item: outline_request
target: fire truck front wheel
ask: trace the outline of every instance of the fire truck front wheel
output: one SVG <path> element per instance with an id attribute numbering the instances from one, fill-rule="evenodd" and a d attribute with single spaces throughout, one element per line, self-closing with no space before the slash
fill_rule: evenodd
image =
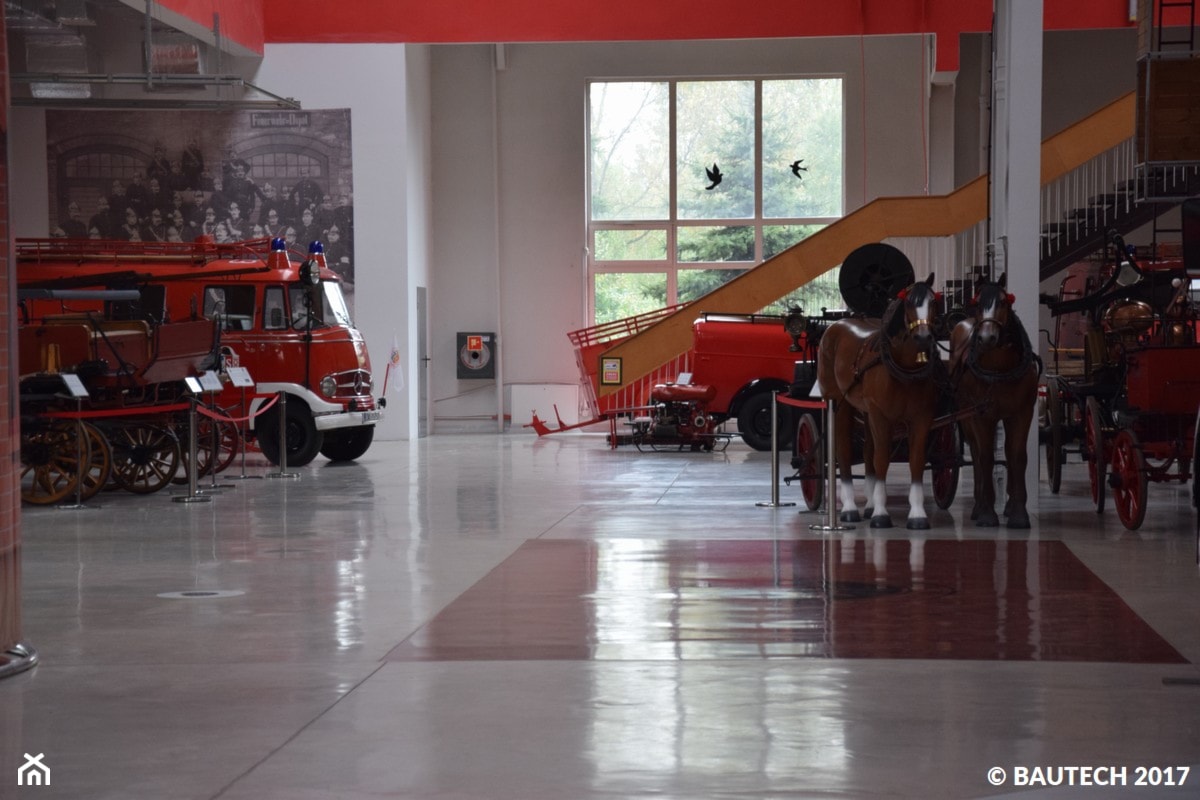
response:
<path id="1" fill-rule="evenodd" d="M 324 441 L 322 432 L 318 430 L 309 408 L 299 398 L 291 398 L 287 404 L 285 432 L 287 447 L 287 463 L 289 467 L 306 465 L 312 461 L 320 451 Z M 277 407 L 266 411 L 259 419 L 256 429 L 259 446 L 266 458 L 273 464 L 279 464 L 279 419 Z"/>
<path id="2" fill-rule="evenodd" d="M 329 430 L 324 433 L 324 443 L 320 450 L 322 455 L 334 462 L 355 460 L 365 453 L 373 441 L 374 426 L 368 425 Z"/>
<path id="3" fill-rule="evenodd" d="M 771 435 L 773 391 L 758 391 L 746 399 L 738 412 L 738 429 L 744 441 L 755 450 L 769 452 L 772 448 Z M 778 409 L 777 430 L 777 438 L 779 449 L 788 449 L 795 435 L 796 422 L 791 413 L 791 407 L 780 405 Z"/>

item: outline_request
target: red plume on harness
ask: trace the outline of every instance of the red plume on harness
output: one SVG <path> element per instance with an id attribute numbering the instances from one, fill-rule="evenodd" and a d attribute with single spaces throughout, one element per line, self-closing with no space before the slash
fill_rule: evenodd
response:
<path id="1" fill-rule="evenodd" d="M 908 290 L 907 288 L 900 290 L 897 295 L 897 299 L 902 301 L 907 298 Z"/>
<path id="2" fill-rule="evenodd" d="M 1005 295 L 1005 299 L 1008 305 L 1011 306 L 1015 305 L 1015 297 L 1012 293 L 1008 293 Z M 971 303 L 975 305 L 980 305 L 980 295 L 976 294 L 972 300 Z"/>

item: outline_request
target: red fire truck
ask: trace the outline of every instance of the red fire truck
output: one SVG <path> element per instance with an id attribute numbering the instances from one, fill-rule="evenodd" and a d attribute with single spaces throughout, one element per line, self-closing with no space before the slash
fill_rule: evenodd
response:
<path id="1" fill-rule="evenodd" d="M 681 308 L 676 306 L 571 332 L 585 400 L 595 416 L 581 423 L 553 428 L 535 416 L 532 426 L 540 435 L 608 420 L 613 428 L 613 443 L 635 443 L 692 446 L 696 449 L 711 449 L 718 427 L 727 420 L 736 420 L 741 438 L 754 449 L 769 451 L 773 394 L 791 388 L 797 361 L 811 360 L 807 331 L 791 332 L 785 325 L 785 316 L 701 312 L 693 325 L 693 349 L 617 392 L 601 397 L 599 368 L 605 351 Z M 797 424 L 788 406 L 778 407 L 777 439 L 781 447 L 790 447 Z M 622 420 L 633 427 L 630 435 L 617 435 L 617 426 Z"/>
<path id="2" fill-rule="evenodd" d="M 368 450 L 385 400 L 372 397 L 373 379 L 365 340 L 353 326 L 336 273 L 327 268 L 319 242 L 306 255 L 289 252 L 282 238 L 215 245 L 212 241 L 154 243 L 51 239 L 17 241 L 17 269 L 22 331 L 31 326 L 77 321 L 85 322 L 104 340 L 106 357 L 121 361 L 124 344 L 115 337 L 113 321 L 144 322 L 147 336 L 160 324 L 204 319 L 218 322 L 222 369 L 244 367 L 255 384 L 245 412 L 253 414 L 278 393 L 286 393 L 286 419 L 281 427 L 277 404 L 251 420 L 250 428 L 266 458 L 278 464 L 282 426 L 290 465 L 308 464 L 319 452 L 335 462 L 356 459 Z M 224 408 L 239 407 L 246 391 L 227 381 L 215 401 Z M 88 300 L 85 289 L 134 290 L 136 299 Z M 22 375 L 43 370 L 36 349 L 22 347 Z M 136 339 L 143 326 L 125 324 L 118 335 Z"/>

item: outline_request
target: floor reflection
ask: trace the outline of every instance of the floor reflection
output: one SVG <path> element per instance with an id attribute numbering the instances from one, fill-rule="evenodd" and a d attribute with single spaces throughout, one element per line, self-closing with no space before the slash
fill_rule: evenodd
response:
<path id="1" fill-rule="evenodd" d="M 849 537 L 839 540 L 769 541 L 668 541 L 664 540 L 530 541 L 390 654 L 392 660 L 653 659 L 698 659 L 786 657 L 953 659 L 1186 663 L 1185 659 L 1058 541 L 859 540 Z"/>

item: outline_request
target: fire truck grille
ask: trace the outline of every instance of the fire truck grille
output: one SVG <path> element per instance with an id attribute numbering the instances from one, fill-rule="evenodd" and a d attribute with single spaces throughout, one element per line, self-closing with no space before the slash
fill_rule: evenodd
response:
<path id="1" fill-rule="evenodd" d="M 371 395 L 373 388 L 373 383 L 371 373 L 364 370 L 351 370 L 334 375 L 337 386 L 337 396 L 354 396 Z"/>

